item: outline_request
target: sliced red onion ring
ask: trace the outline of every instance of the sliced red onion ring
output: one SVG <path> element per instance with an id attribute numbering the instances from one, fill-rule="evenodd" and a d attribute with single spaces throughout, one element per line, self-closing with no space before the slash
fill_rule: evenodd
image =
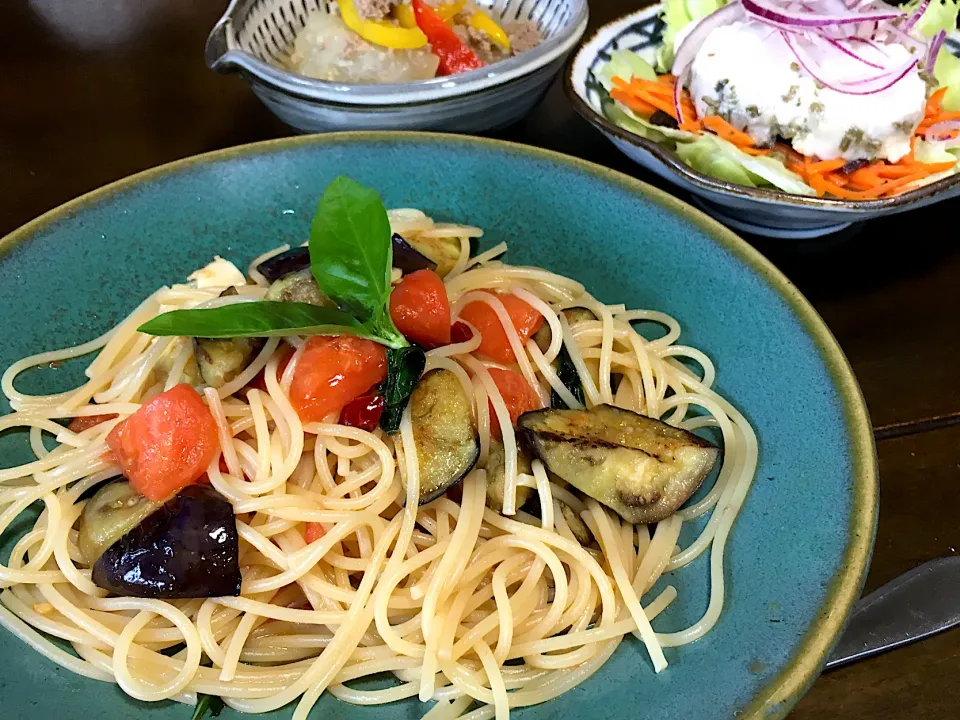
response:
<path id="1" fill-rule="evenodd" d="M 960 120 L 948 120 L 933 124 L 925 133 L 924 139 L 928 141 L 934 141 L 947 143 L 950 147 L 960 144 Z M 955 131 L 958 137 L 948 138 L 941 140 L 941 137 Z"/>
<path id="2" fill-rule="evenodd" d="M 824 86 L 841 93 L 853 95 L 868 95 L 881 92 L 895 84 L 914 68 L 918 63 L 918 59 L 914 58 L 906 65 L 881 75 L 871 77 L 863 80 L 851 82 L 839 82 L 826 76 L 797 40 L 795 35 L 783 31 L 782 36 L 804 70 Z"/>
<path id="3" fill-rule="evenodd" d="M 843 53 L 851 57 L 868 66 L 882 70 L 886 69 L 885 66 L 877 64 L 866 59 L 839 42 L 829 38 L 824 38 L 828 44 Z"/>
<path id="4" fill-rule="evenodd" d="M 671 72 L 679 79 L 692 63 L 702 43 L 711 32 L 717 28 L 731 23 L 743 17 L 742 9 L 739 3 L 731 2 L 701 19 L 693 29 L 689 32 L 676 50 Z"/>
<path id="5" fill-rule="evenodd" d="M 767 21 L 796 29 L 826 27 L 848 24 L 855 24 L 867 21 L 892 20 L 905 15 L 892 7 L 888 10 L 871 10 L 863 12 L 854 12 L 831 14 L 792 12 L 768 0 L 740 0 L 740 4 L 748 14 L 763 21 Z"/>
<path id="6" fill-rule="evenodd" d="M 924 68 L 929 72 L 933 72 L 939 52 L 946 38 L 946 32 L 942 30 L 931 39 L 927 52 L 924 64 Z"/>
<path id="7" fill-rule="evenodd" d="M 903 32 L 909 32 L 922 16 L 929 6 L 931 0 L 922 0 L 922 1 L 915 11 L 909 16 L 902 26 Z"/>

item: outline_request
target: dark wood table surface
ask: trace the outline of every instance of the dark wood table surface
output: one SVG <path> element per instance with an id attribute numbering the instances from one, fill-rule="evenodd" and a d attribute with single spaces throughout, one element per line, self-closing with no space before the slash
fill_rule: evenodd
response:
<path id="1" fill-rule="evenodd" d="M 0 63 L 5 69 L 0 76 L 0 237 L 43 212 L 103 184 L 158 164 L 215 149 L 292 133 L 260 104 L 242 79 L 215 75 L 203 63 L 204 39 L 226 5 L 226 0 L 4 0 L 0 5 Z M 784 241 L 749 238 L 795 282 L 822 314 L 849 358 L 863 388 L 877 434 L 882 483 L 880 525 L 867 592 L 929 559 L 955 553 L 960 543 L 960 363 L 960 245 L 953 220 L 958 200 L 939 206 L 857 226 L 825 241 Z M 790 717 L 799 718 L 960 718 L 960 629 L 927 641 L 823 675 Z M 527 119 L 495 136 L 574 154 L 662 186 L 661 182 L 632 163 L 572 111 L 556 82 L 545 99 Z M 646 3 L 642 0 L 593 0 L 591 28 Z"/>

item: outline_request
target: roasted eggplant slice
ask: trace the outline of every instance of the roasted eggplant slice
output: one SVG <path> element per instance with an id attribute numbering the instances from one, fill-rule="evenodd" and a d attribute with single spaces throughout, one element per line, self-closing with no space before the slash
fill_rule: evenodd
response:
<path id="1" fill-rule="evenodd" d="M 492 438 L 486 466 L 487 476 L 487 492 L 486 503 L 488 507 L 502 514 L 505 488 L 505 449 L 502 443 Z M 528 451 L 524 448 L 519 448 L 518 455 L 518 473 L 532 474 L 531 459 Z M 530 497 L 533 491 L 530 487 L 523 486 L 516 486 L 516 509 L 522 507 Z"/>
<path id="2" fill-rule="evenodd" d="M 588 410 L 538 410 L 525 413 L 519 418 L 518 425 L 528 444 L 548 469 L 587 495 L 608 506 L 630 523 L 657 522 L 671 515 L 693 494 L 716 463 L 720 451 L 714 445 L 693 434 L 639 414 L 609 405 L 601 405 Z"/>
<path id="3" fill-rule="evenodd" d="M 105 550 L 93 566 L 92 581 L 100 587 L 123 596 L 163 599 L 176 599 L 235 596 L 240 594 L 241 578 L 238 559 L 238 535 L 233 509 L 230 503 L 210 487 L 195 485 L 184 489 L 174 498 L 148 516 Z"/>
<path id="4" fill-rule="evenodd" d="M 583 520 L 571 507 L 562 501 L 558 501 L 561 512 L 567 524 L 574 536 L 581 545 L 585 547 L 592 545 L 594 539 L 592 533 Z"/>
<path id="5" fill-rule="evenodd" d="M 420 270 L 425 269 L 436 271 L 437 267 L 437 263 L 431 260 L 411 246 L 399 233 L 392 234 L 393 266 L 399 269 L 405 273 L 409 273 Z"/>
<path id="6" fill-rule="evenodd" d="M 222 339 L 195 338 L 195 356 L 202 379 L 208 386 L 219 389 L 235 378 L 246 368 L 263 347 L 265 342 L 263 338 L 244 338 Z"/>
<path id="7" fill-rule="evenodd" d="M 308 247 L 295 247 L 266 259 L 257 266 L 257 270 L 263 275 L 265 279 L 272 283 L 292 273 L 300 271 L 310 266 L 310 256 Z"/>
<path id="8" fill-rule="evenodd" d="M 575 307 L 561 311 L 570 325 L 585 321 L 597 320 L 596 316 L 588 309 Z M 548 323 L 544 323 L 533 336 L 532 338 L 537 345 L 541 352 L 545 353 L 551 344 L 552 336 L 550 327 Z"/>
<path id="9" fill-rule="evenodd" d="M 585 394 L 579 374 L 565 346 L 562 346 L 554 364 L 559 379 L 571 393 L 581 404 L 586 405 Z M 564 316 L 571 325 L 579 322 L 598 319 L 592 312 L 584 308 L 570 308 L 563 311 Z M 552 336 L 549 325 L 545 323 L 532 338 L 543 353 L 550 347 Z M 556 391 L 551 390 L 551 408 L 567 408 L 568 406 Z"/>
<path id="10" fill-rule="evenodd" d="M 130 486 L 126 479 L 111 482 L 101 487 L 86 503 L 78 526 L 78 547 L 85 560 L 91 564 L 95 563 L 105 550 L 138 525 L 147 517 L 161 507 L 162 503 L 150 501 Z"/>
<path id="11" fill-rule="evenodd" d="M 294 302 L 305 303 L 325 307 L 337 308 L 336 303 L 322 292 L 309 267 L 284 276 L 270 285 L 264 299 L 271 301 Z"/>
<path id="12" fill-rule="evenodd" d="M 479 439 L 472 415 L 471 404 L 456 375 L 448 370 L 434 369 L 424 375 L 410 397 L 410 405 L 414 439 L 418 457 L 420 479 L 419 504 L 424 504 L 438 497 L 463 479 L 476 463 L 480 452 Z"/>
<path id="13" fill-rule="evenodd" d="M 459 260 L 461 249 L 460 239 L 448 237 L 438 238 L 414 236 L 404 239 L 417 252 L 435 264 L 434 270 L 442 278 L 451 271 Z"/>

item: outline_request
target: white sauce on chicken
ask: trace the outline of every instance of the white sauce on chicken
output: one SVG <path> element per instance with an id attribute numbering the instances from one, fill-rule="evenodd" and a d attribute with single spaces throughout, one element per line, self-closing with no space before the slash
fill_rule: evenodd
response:
<path id="1" fill-rule="evenodd" d="M 927 88 L 916 68 L 888 89 L 869 95 L 849 95 L 821 86 L 803 70 L 779 32 L 756 22 L 746 21 L 720 27 L 710 33 L 699 50 L 692 65 L 689 88 L 699 116 L 720 115 L 734 126 L 747 132 L 759 144 L 767 144 L 780 136 L 791 141 L 792 146 L 801 154 L 822 159 L 886 159 L 894 163 L 910 151 L 910 140 L 924 113 Z M 853 79 L 876 75 L 882 72 L 838 51 L 830 51 L 830 70 L 833 76 Z M 909 50 L 898 44 L 883 45 L 884 58 L 864 43 L 857 43 L 850 48 L 868 60 L 880 58 L 889 66 L 901 65 L 910 58 Z"/>

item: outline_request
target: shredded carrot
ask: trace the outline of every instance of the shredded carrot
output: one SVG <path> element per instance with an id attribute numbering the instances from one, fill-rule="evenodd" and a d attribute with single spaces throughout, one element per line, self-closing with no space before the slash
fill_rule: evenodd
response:
<path id="1" fill-rule="evenodd" d="M 611 98 L 622 103 L 635 112 L 645 117 L 649 118 L 658 108 L 644 101 L 637 98 L 625 91 L 615 88 L 610 92 Z"/>
<path id="2" fill-rule="evenodd" d="M 955 162 L 925 164 L 916 162 L 914 151 L 917 138 L 922 138 L 928 129 L 939 122 L 960 120 L 960 111 L 943 111 L 942 102 L 947 88 L 939 89 L 928 99 L 923 119 L 910 140 L 910 152 L 896 163 L 881 160 L 847 173 L 842 172 L 847 162 L 841 158 L 822 160 L 801 155 L 788 144 L 778 142 L 774 148 L 758 148 L 752 138 L 719 116 L 709 116 L 698 120 L 696 109 L 686 90 L 682 92 L 679 113 L 674 104 L 675 77 L 666 73 L 653 81 L 632 77 L 628 81 L 618 77 L 613 79 L 611 97 L 641 115 L 648 117 L 660 110 L 676 120 L 680 129 L 695 133 L 708 130 L 752 156 L 769 156 L 775 152 L 782 159 L 787 169 L 803 178 L 819 196 L 830 195 L 837 198 L 854 200 L 873 199 L 896 194 L 903 188 L 926 177 L 954 168 Z M 960 132 L 948 131 L 944 136 L 956 137 Z"/>
<path id="3" fill-rule="evenodd" d="M 718 116 L 709 116 L 702 119 L 702 123 L 705 127 L 724 139 L 738 146 L 742 146 L 753 147 L 755 144 L 752 138 L 745 133 L 735 128 L 722 118 Z"/>
<path id="4" fill-rule="evenodd" d="M 842 168 L 846 163 L 845 159 L 839 158 L 830 160 L 822 161 L 812 163 L 807 166 L 807 171 L 813 173 L 827 173 Z"/>

